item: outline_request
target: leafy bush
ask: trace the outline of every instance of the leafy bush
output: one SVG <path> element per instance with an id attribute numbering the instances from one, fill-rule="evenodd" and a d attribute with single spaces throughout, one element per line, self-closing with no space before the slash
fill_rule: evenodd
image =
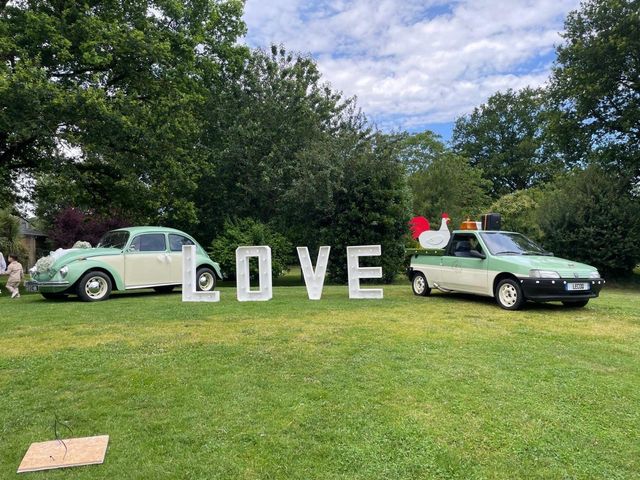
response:
<path id="1" fill-rule="evenodd" d="M 97 215 L 74 208 L 70 207 L 62 210 L 56 214 L 53 220 L 53 224 L 49 231 L 49 239 L 53 248 L 71 248 L 78 241 L 88 242 L 92 245 L 96 245 L 104 234 L 110 230 L 126 226 L 129 224 L 125 219 L 115 216 L 106 217 L 106 216 Z"/>
<path id="2" fill-rule="evenodd" d="M 540 226 L 539 219 L 539 205 L 543 195 L 543 191 L 538 188 L 533 188 L 525 190 L 521 190 L 502 196 L 489 207 L 489 211 L 493 212 L 500 213 L 502 217 L 502 229 L 521 233 L 537 241 L 541 241 L 543 237 L 543 232 Z"/>
<path id="3" fill-rule="evenodd" d="M 542 200 L 540 206 L 540 224 L 545 236 L 545 247 L 559 256 L 573 259 L 594 265 L 602 272 L 615 275 L 630 273 L 640 260 L 640 199 L 633 195 L 630 182 L 605 173 L 600 167 L 592 166 L 585 170 L 559 179 L 552 190 Z"/>
<path id="4" fill-rule="evenodd" d="M 220 263 L 222 271 L 226 278 L 234 279 L 236 270 L 235 250 L 240 246 L 253 246 L 266 245 L 271 248 L 273 277 L 277 278 L 287 271 L 289 266 L 293 261 L 293 247 L 286 237 L 275 231 L 271 227 L 253 219 L 248 218 L 240 220 L 224 222 L 224 232 L 212 242 L 210 254 L 214 260 Z M 250 262 L 250 273 L 252 278 L 257 278 L 258 272 L 257 264 Z"/>

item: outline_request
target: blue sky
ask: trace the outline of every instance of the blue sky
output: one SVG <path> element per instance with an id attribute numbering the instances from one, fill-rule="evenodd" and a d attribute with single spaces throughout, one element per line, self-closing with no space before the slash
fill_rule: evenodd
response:
<path id="1" fill-rule="evenodd" d="M 267 47 L 272 43 L 283 44 L 290 50 L 312 55 L 316 60 L 325 80 L 347 96 L 357 96 L 359 105 L 376 125 L 386 131 L 400 130 L 417 131 L 432 129 L 448 140 L 454 119 L 469 112 L 496 91 L 542 85 L 546 81 L 554 58 L 554 45 L 560 44 L 564 18 L 568 12 L 578 7 L 578 0 L 498 0 L 443 1 L 439 0 L 247 0 L 244 18 L 248 26 L 247 43 L 255 47 Z"/>

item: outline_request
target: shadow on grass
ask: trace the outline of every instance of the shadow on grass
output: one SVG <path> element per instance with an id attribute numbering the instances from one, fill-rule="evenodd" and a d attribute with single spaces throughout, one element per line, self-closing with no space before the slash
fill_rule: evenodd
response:
<path id="1" fill-rule="evenodd" d="M 140 298 L 163 297 L 182 294 L 179 289 L 169 293 L 164 293 L 156 292 L 152 290 L 144 289 L 145 290 L 127 291 L 122 291 L 112 292 L 108 300 L 111 301 L 121 299 Z M 51 303 L 73 302 L 84 303 L 92 303 L 90 302 L 83 302 L 80 297 L 74 294 L 69 294 L 63 297 L 52 299 L 47 299 L 43 297 L 38 293 L 26 293 L 22 295 L 35 296 L 40 296 L 40 301 Z"/>
<path id="2" fill-rule="evenodd" d="M 436 292 L 432 296 L 438 298 L 446 299 L 446 301 L 466 303 L 500 308 L 497 304 L 494 298 L 484 296 L 454 292 L 450 293 Z M 181 295 L 181 290 L 177 288 L 173 292 L 167 293 L 162 293 L 147 289 L 132 291 L 121 291 L 113 292 L 109 298 L 109 301 L 113 301 L 138 298 L 153 298 L 175 296 Z M 565 310 L 572 307 L 565 306 L 558 302 L 549 302 L 543 303 L 528 301 L 523 305 L 522 310 L 536 311 L 537 310 L 545 310 L 552 311 L 561 309 Z M 53 299 L 40 298 L 41 301 L 50 303 L 73 302 L 85 303 L 76 295 L 69 295 L 69 296 Z M 228 286 L 223 283 L 218 286 L 229 287 L 235 287 L 234 283 L 229 282 Z M 38 294 L 27 294 L 25 295 L 40 295 Z M 282 287 L 286 285 L 278 285 Z"/>
<path id="3" fill-rule="evenodd" d="M 436 293 L 435 296 L 449 299 L 453 301 L 463 302 L 480 305 L 491 306 L 499 308 L 495 299 L 491 297 L 469 294 L 453 292 L 451 293 Z M 568 307 L 559 302 L 540 302 L 528 301 L 522 306 L 522 310 L 531 311 L 542 311 L 546 310 L 550 311 L 574 309 L 578 309 L 575 307 Z"/>

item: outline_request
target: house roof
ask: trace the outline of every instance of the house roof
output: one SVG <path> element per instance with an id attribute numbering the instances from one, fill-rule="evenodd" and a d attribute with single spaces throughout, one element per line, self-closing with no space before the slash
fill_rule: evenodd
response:
<path id="1" fill-rule="evenodd" d="M 25 236 L 38 237 L 47 237 L 46 233 L 42 232 L 43 231 L 37 229 L 32 223 L 36 220 L 35 218 L 29 219 L 22 219 L 21 217 L 20 222 L 19 231 L 21 235 Z"/>

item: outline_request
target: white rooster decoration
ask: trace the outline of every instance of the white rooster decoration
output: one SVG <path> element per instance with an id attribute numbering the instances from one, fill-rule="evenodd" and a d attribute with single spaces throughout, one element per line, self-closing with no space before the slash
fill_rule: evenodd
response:
<path id="1" fill-rule="evenodd" d="M 426 218 L 421 216 L 415 217 L 409 222 L 410 224 L 413 238 L 418 240 L 421 246 L 426 249 L 442 249 L 447 245 L 451 236 L 448 226 L 448 222 L 450 221 L 449 215 L 443 212 L 440 228 L 439 230 L 430 230 L 430 226 L 429 222 Z"/>

